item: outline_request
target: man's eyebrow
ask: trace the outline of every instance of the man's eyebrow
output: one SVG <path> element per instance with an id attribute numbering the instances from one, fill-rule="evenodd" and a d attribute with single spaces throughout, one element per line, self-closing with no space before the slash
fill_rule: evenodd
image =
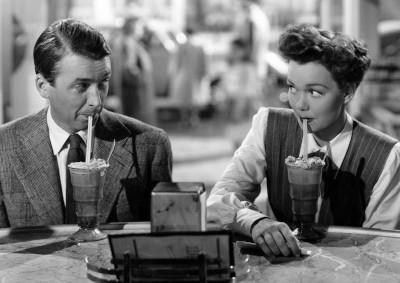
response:
<path id="1" fill-rule="evenodd" d="M 73 81 L 74 83 L 79 82 L 91 82 L 92 80 L 93 79 L 85 78 L 77 78 Z"/>
<path id="2" fill-rule="evenodd" d="M 73 82 L 73 83 L 82 82 L 90 83 L 94 81 L 94 79 L 90 78 L 76 78 Z M 111 72 L 107 72 L 102 76 L 102 80 L 105 80 L 110 78 L 111 76 Z"/>

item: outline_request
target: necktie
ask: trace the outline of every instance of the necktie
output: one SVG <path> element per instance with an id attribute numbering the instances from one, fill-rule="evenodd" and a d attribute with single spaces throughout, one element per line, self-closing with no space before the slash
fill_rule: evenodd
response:
<path id="1" fill-rule="evenodd" d="M 68 164 L 75 162 L 84 161 L 85 159 L 84 153 L 81 148 L 81 144 L 82 140 L 78 134 L 70 135 L 68 140 L 70 145 L 68 153 L 67 158 L 66 190 L 66 207 L 65 222 L 68 224 L 76 223 L 75 204 L 73 198 L 73 190 L 71 182 L 71 178 L 68 167 Z"/>

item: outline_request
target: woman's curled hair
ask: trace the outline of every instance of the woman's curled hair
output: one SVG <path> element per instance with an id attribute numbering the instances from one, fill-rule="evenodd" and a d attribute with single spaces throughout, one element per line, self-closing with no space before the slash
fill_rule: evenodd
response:
<path id="1" fill-rule="evenodd" d="M 283 57 L 288 60 L 292 60 L 300 64 L 312 62 L 316 62 L 321 64 L 329 71 L 341 90 L 346 93 L 353 93 L 357 88 L 362 80 L 365 73 L 369 67 L 371 60 L 368 54 L 368 50 L 363 42 L 349 37 L 341 33 L 320 29 L 308 24 L 302 24 L 289 26 L 279 39 L 279 50 Z"/>

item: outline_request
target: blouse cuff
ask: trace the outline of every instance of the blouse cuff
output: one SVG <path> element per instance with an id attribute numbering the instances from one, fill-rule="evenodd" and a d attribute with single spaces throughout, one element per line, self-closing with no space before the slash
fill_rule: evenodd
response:
<path id="1" fill-rule="evenodd" d="M 255 222 L 268 217 L 259 211 L 254 210 L 250 208 L 244 208 L 237 211 L 236 218 L 232 226 L 233 230 L 245 235 L 251 237 L 251 229 L 254 223 Z"/>

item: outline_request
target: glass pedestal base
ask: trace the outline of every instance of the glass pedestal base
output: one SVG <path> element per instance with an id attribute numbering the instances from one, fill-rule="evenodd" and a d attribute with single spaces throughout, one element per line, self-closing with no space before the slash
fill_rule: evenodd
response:
<path id="1" fill-rule="evenodd" d="M 320 240 L 323 238 L 323 234 L 314 229 L 312 224 L 306 223 L 300 223 L 298 226 L 298 231 L 296 237 L 298 240 L 312 243 Z"/>
<path id="2" fill-rule="evenodd" d="M 76 243 L 83 242 L 88 242 L 101 240 L 107 237 L 107 234 L 101 231 L 97 228 L 90 229 L 86 228 L 78 228 L 80 229 L 73 234 L 68 237 L 68 241 L 71 241 Z"/>

